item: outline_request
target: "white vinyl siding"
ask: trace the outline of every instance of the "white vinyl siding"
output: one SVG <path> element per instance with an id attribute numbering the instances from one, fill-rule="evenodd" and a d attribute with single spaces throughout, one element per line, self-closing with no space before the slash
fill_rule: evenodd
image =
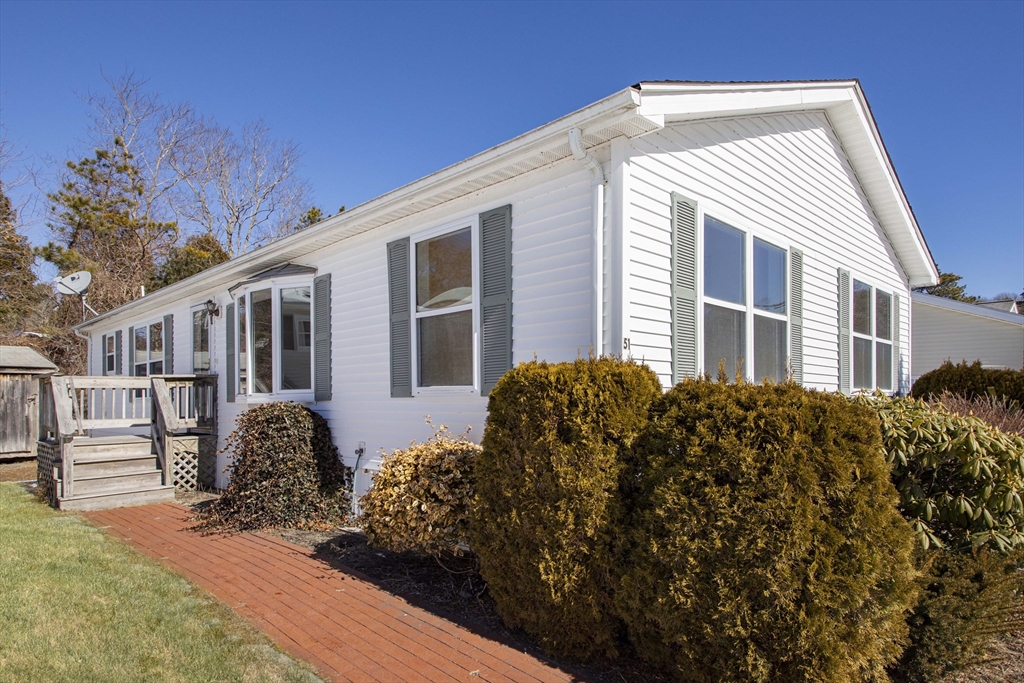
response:
<path id="1" fill-rule="evenodd" d="M 913 333 L 911 340 L 913 359 L 912 373 L 914 381 L 923 374 L 938 367 L 947 359 L 953 362 L 980 360 L 985 367 L 1020 369 L 1024 363 L 1024 316 L 1020 316 L 1020 323 L 999 320 L 981 315 L 975 315 L 913 301 Z"/>
<path id="2" fill-rule="evenodd" d="M 901 339 L 909 336 L 908 290 L 906 280 L 823 113 L 810 112 L 669 125 L 663 130 L 631 141 L 630 200 L 627 210 L 629 255 L 626 287 L 628 295 L 626 328 L 631 339 L 631 355 L 650 364 L 668 386 L 671 381 L 670 289 L 670 193 L 674 191 L 697 200 L 702 211 L 732 225 L 742 225 L 766 241 L 804 251 L 804 298 L 803 307 L 804 385 L 833 391 L 838 388 L 837 309 L 836 267 L 842 266 L 861 274 L 888 291 L 902 293 Z M 904 347 L 904 370 L 909 366 L 909 351 Z"/>
<path id="3" fill-rule="evenodd" d="M 463 217 L 512 203 L 513 364 L 537 358 L 549 361 L 571 361 L 590 352 L 590 212 L 591 190 L 589 173 L 573 161 L 568 161 L 501 185 L 476 197 L 463 199 L 349 239 L 318 254 L 318 260 L 305 262 L 332 274 L 332 330 L 333 400 L 309 405 L 328 420 L 341 455 L 349 466 L 356 464 L 354 452 L 360 442 L 366 442 L 366 455 L 361 459 L 356 491 L 364 491 L 369 479 L 361 470 L 378 468 L 382 451 L 406 447 L 410 440 L 426 440 L 432 433 L 424 418 L 429 415 L 434 425 L 445 424 L 458 434 L 471 426 L 470 438 L 478 442 L 483 433 L 487 399 L 476 393 L 435 394 L 396 399 L 390 397 L 389 322 L 386 243 L 403 237 L 419 235 Z M 248 407 L 242 396 L 233 403 L 218 402 L 219 434 L 221 441 L 233 429 L 235 417 Z M 213 320 L 211 348 L 216 372 L 223 374 L 224 315 Z M 218 472 L 228 464 L 227 454 L 219 455 Z M 218 485 L 227 485 L 225 474 L 218 474 Z M 223 306 L 227 296 L 217 298 Z"/>

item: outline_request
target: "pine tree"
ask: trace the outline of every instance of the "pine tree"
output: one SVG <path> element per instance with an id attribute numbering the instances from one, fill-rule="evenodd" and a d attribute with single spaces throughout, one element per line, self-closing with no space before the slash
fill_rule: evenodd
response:
<path id="1" fill-rule="evenodd" d="M 959 284 L 963 277 L 952 273 L 940 272 L 939 284 L 927 287 L 915 288 L 915 291 L 921 292 L 932 295 L 964 302 L 971 303 L 975 303 L 980 299 L 975 296 L 967 295 L 965 285 Z"/>
<path id="2" fill-rule="evenodd" d="M 33 318 L 38 312 L 46 293 L 32 269 L 34 262 L 34 253 L 27 238 L 17 232 L 17 213 L 0 182 L 0 335 L 6 335 L 26 328 L 36 322 Z"/>
<path id="3" fill-rule="evenodd" d="M 229 259 L 229 255 L 214 235 L 207 233 L 190 236 L 182 247 L 176 247 L 172 248 L 166 261 L 158 266 L 150 287 L 155 290 L 183 280 Z"/>

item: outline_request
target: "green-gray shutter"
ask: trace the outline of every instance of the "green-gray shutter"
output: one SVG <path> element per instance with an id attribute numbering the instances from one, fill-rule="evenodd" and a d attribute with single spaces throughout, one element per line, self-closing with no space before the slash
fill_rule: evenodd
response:
<path id="1" fill-rule="evenodd" d="M 135 346 L 134 327 L 129 327 L 128 330 L 128 376 L 135 376 Z"/>
<path id="2" fill-rule="evenodd" d="M 389 292 L 390 384 L 392 397 L 412 397 L 411 357 L 411 326 L 410 277 L 410 241 L 408 237 L 387 244 L 387 257 Z"/>
<path id="3" fill-rule="evenodd" d="M 481 320 L 481 374 L 480 378 L 481 394 L 486 397 L 499 379 L 512 367 L 512 326 L 511 205 L 506 205 L 480 214 Z"/>
<path id="4" fill-rule="evenodd" d="M 674 384 L 697 375 L 698 320 L 697 301 L 697 203 L 673 191 L 671 198 L 671 288 L 672 380 Z"/>
<path id="5" fill-rule="evenodd" d="M 839 391 L 845 394 L 851 394 L 851 278 L 849 270 L 838 268 L 838 349 Z"/>
<path id="6" fill-rule="evenodd" d="M 236 323 L 235 316 L 235 303 L 230 303 L 226 305 L 225 322 L 225 338 L 226 342 L 225 357 L 226 402 L 231 403 L 235 403 L 236 387 L 236 373 L 235 366 L 236 362 L 235 349 L 235 327 Z"/>
<path id="7" fill-rule="evenodd" d="M 103 334 L 101 340 L 101 363 L 102 375 L 108 375 L 106 358 L 107 354 L 106 347 L 107 347 L 106 342 L 108 335 Z"/>
<path id="8" fill-rule="evenodd" d="M 314 401 L 330 401 L 332 397 L 331 332 L 331 274 L 327 273 L 313 279 L 313 328 L 314 338 L 313 342 L 314 360 Z"/>
<path id="9" fill-rule="evenodd" d="M 164 346 L 164 362 L 163 366 L 164 374 L 174 374 L 173 357 L 173 314 L 164 315 L 163 322 Z"/>
<path id="10" fill-rule="evenodd" d="M 116 359 L 115 364 L 117 375 L 123 375 L 122 352 L 122 331 L 118 329 L 115 333 L 115 355 Z"/>
<path id="11" fill-rule="evenodd" d="M 892 336 L 893 340 L 893 365 L 896 379 L 894 387 L 896 394 L 903 395 L 903 382 L 902 361 L 900 349 L 900 331 L 901 315 L 901 296 L 897 293 L 893 293 L 893 318 L 892 322 L 893 326 Z"/>
<path id="12" fill-rule="evenodd" d="M 796 249 L 790 249 L 790 326 L 791 348 L 790 361 L 793 382 L 803 385 L 803 260 L 803 251 Z"/>

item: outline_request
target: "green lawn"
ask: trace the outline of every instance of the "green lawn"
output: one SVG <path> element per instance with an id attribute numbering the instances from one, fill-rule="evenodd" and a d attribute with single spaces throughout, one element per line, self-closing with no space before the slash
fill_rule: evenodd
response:
<path id="1" fill-rule="evenodd" d="M 0 681 L 24 682 L 91 681 L 316 681 L 309 669 L 274 649 L 269 640 L 207 593 L 72 514 L 57 512 L 42 504 L 16 484 L 0 483 Z"/>

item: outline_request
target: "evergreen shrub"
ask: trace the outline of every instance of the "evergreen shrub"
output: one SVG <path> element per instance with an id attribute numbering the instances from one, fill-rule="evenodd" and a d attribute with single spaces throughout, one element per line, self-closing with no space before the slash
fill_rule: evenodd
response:
<path id="1" fill-rule="evenodd" d="M 618 481 L 623 470 L 622 451 L 630 447 L 647 422 L 649 406 L 663 392 L 657 376 L 645 365 L 604 357 L 554 364 L 535 361 L 521 364 L 504 375 L 490 393 L 487 424 L 475 470 L 477 493 L 472 514 L 470 544 L 479 559 L 480 569 L 505 623 L 533 635 L 549 653 L 578 658 L 614 654 L 621 627 L 613 612 L 613 579 L 619 563 L 614 552 L 624 516 Z"/>
<path id="2" fill-rule="evenodd" d="M 198 528 L 203 529 L 226 528 L 240 530 L 253 530 L 274 528 L 327 529 L 339 526 L 350 517 L 352 470 L 341 462 L 326 420 L 311 410 L 293 402 L 273 402 L 252 407 L 237 418 L 235 430 L 228 437 L 225 450 L 233 453 L 233 461 L 229 467 L 230 483 L 225 493 L 200 515 Z"/>
<path id="3" fill-rule="evenodd" d="M 861 681 L 886 679 L 885 668 L 899 656 L 907 635 L 906 612 L 914 605 L 917 590 L 912 555 L 914 534 L 896 509 L 898 498 L 882 453 L 878 420 L 870 410 L 836 395 L 808 391 L 795 384 L 724 384 L 703 379 L 682 381 L 655 403 L 646 432 L 638 442 L 628 478 L 634 483 L 633 508 L 628 526 L 631 549 L 616 592 L 616 604 L 642 657 L 665 666 L 684 681 Z"/>
<path id="4" fill-rule="evenodd" d="M 1024 371 L 983 368 L 979 360 L 969 364 L 965 360 L 955 365 L 947 360 L 938 368 L 924 374 L 914 382 L 911 393 L 915 398 L 928 399 L 932 397 L 937 398 L 943 391 L 969 398 L 990 394 L 998 398 L 1004 397 L 1024 407 Z"/>
<path id="5" fill-rule="evenodd" d="M 927 553 L 921 578 L 921 594 L 918 602 L 908 619 L 911 641 L 893 672 L 893 678 L 902 683 L 926 683 L 939 680 L 970 665 L 985 661 L 989 647 L 998 636 L 1024 628 L 1024 573 L 1019 568 L 1024 562 L 1024 549 L 1005 554 L 986 549 L 975 552 L 960 553 L 938 548 Z"/>
<path id="6" fill-rule="evenodd" d="M 1001 551 L 1024 546 L 1024 438 L 1008 434 L 976 417 L 955 415 L 943 407 L 911 398 L 890 398 L 877 395 L 855 397 L 854 402 L 873 408 L 879 416 L 886 457 L 892 465 L 892 479 L 900 495 L 900 511 L 911 522 L 923 549 L 936 546 L 959 551 L 990 545 Z"/>
<path id="7" fill-rule="evenodd" d="M 460 553 L 459 549 L 466 541 L 470 506 L 474 490 L 472 472 L 474 460 L 481 451 L 480 446 L 469 441 L 466 435 L 453 436 L 442 424 L 426 443 L 411 443 L 409 447 L 386 454 L 369 490 L 360 498 L 361 524 L 370 544 L 398 552 L 415 551 L 438 556 L 447 552 Z"/>

